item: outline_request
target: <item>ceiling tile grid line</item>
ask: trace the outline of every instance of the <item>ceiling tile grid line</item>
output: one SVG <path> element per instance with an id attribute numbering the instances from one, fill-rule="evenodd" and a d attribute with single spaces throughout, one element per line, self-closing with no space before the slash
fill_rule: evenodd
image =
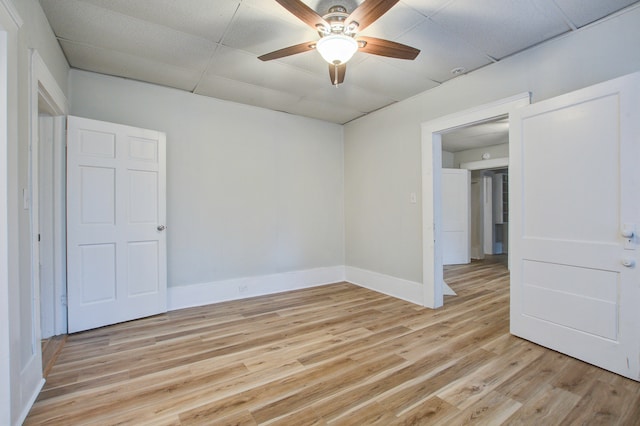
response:
<path id="1" fill-rule="evenodd" d="M 211 67 L 217 52 L 219 51 L 223 42 L 225 36 L 230 29 L 233 21 L 238 12 L 241 3 L 238 3 L 235 8 L 232 18 L 226 26 L 219 39 L 215 49 L 213 51 L 210 56 L 206 67 L 203 69 L 199 79 L 191 91 L 193 93 L 197 93 L 198 89 L 206 75 Z"/>
<path id="2" fill-rule="evenodd" d="M 226 29 L 242 0 L 217 0 L 213 3 L 209 0 L 101 0 L 77 0 L 115 13 L 136 18 L 140 20 L 203 38 L 220 43 Z M 41 4 L 58 2 L 62 0 L 40 0 Z"/>
<path id="3" fill-rule="evenodd" d="M 544 9 L 534 1 L 492 0 L 477 1 L 473 0 L 458 0 L 451 3 L 430 18 L 492 58 L 499 60 L 511 54 L 567 31 L 569 27 L 554 9 L 546 1 Z"/>
<path id="4" fill-rule="evenodd" d="M 569 17 L 565 11 L 559 6 L 555 0 L 551 0 L 551 2 L 555 7 L 558 12 L 562 17 L 567 25 L 571 28 L 571 31 L 574 31 L 578 29 L 578 28 L 575 24 Z"/>
<path id="5" fill-rule="evenodd" d="M 45 9 L 58 39 L 80 43 L 98 48 L 121 51 L 125 53 L 140 55 L 161 62 L 179 66 L 192 67 L 204 67 L 206 62 L 201 55 L 209 55 L 215 47 L 215 42 L 207 39 L 150 22 L 84 2 L 72 0 L 65 0 L 58 2 L 41 2 L 51 6 Z M 64 9 L 61 5 L 67 5 Z M 73 19 L 76 15 L 79 19 Z"/>
<path id="6" fill-rule="evenodd" d="M 195 33 L 186 31 L 157 23 L 153 21 L 134 16 L 99 5 L 100 1 L 80 0 L 40 0 L 46 15 L 50 19 L 51 14 L 50 10 L 55 10 L 61 3 L 74 3 L 78 6 L 85 5 L 100 11 L 102 14 L 101 18 L 109 22 L 108 15 L 120 17 L 123 21 L 129 21 L 134 24 L 138 23 L 157 28 L 164 31 L 172 32 L 176 34 L 181 34 L 190 37 L 201 39 L 207 42 L 219 43 L 220 41 L 213 40 L 209 38 L 203 37 Z M 67 8 L 67 12 L 76 8 Z M 50 5 L 51 9 L 47 9 L 46 5 Z M 59 30 L 57 32 L 54 27 L 54 32 L 58 35 Z M 105 4 L 107 2 L 103 0 Z"/>
<path id="7" fill-rule="evenodd" d="M 188 91 L 194 86 L 199 74 L 191 70 L 168 64 L 161 66 L 156 62 L 143 57 L 131 55 L 126 53 L 93 47 L 73 42 L 60 41 L 61 45 L 65 53 L 74 57 L 74 68 L 88 71 L 156 84 Z"/>

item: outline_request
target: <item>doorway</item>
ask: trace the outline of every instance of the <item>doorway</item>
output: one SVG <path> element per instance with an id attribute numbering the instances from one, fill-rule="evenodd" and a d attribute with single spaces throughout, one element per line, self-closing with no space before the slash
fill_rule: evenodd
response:
<path id="1" fill-rule="evenodd" d="M 32 50 L 30 68 L 31 73 L 30 100 L 30 188 L 31 236 L 33 309 L 34 313 L 33 324 L 38 340 L 66 333 L 66 283 L 65 192 L 65 134 L 67 106 L 66 98 L 36 50 Z"/>
<path id="2" fill-rule="evenodd" d="M 424 306 L 434 308 L 443 306 L 443 290 L 444 286 L 443 271 L 443 258 L 442 201 L 441 178 L 443 162 L 448 155 L 443 152 L 443 139 L 450 133 L 477 125 L 494 122 L 504 119 L 508 120 L 510 113 L 517 108 L 530 104 L 529 92 L 459 113 L 433 120 L 422 125 L 422 163 L 423 177 L 422 181 L 423 201 L 423 270 Z M 485 161 L 484 165 L 488 167 L 505 167 L 503 158 L 480 158 L 476 161 Z M 466 161 L 467 164 L 475 161 Z"/>
<path id="3" fill-rule="evenodd" d="M 442 169 L 468 170 L 470 174 L 470 184 L 467 189 L 470 202 L 466 213 L 469 217 L 470 230 L 469 234 L 467 264 L 470 259 L 481 260 L 487 255 L 508 254 L 508 201 L 509 121 L 507 115 L 488 121 L 458 128 L 442 133 Z M 443 192 L 444 199 L 461 196 L 457 194 L 447 194 Z M 443 241 L 445 253 L 447 252 L 447 238 Z M 445 258 L 443 264 L 452 264 Z M 443 203 L 443 209 L 448 204 Z"/>

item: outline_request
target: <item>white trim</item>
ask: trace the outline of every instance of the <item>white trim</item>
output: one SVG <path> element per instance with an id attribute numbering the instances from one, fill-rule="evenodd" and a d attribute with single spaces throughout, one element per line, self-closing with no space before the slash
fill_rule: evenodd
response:
<path id="1" fill-rule="evenodd" d="M 38 183 L 39 163 L 39 103 L 44 101 L 48 110 L 52 112 L 54 117 L 54 149 L 53 157 L 45 160 L 53 162 L 54 176 L 54 213 L 54 233 L 53 237 L 54 257 L 55 300 L 50 302 L 55 303 L 55 312 L 50 312 L 53 322 L 53 329 L 55 334 L 63 334 L 67 332 L 66 313 L 66 308 L 63 304 L 63 296 L 66 292 L 66 259 L 64 254 L 60 255 L 59 251 L 66 252 L 65 233 L 64 195 L 65 181 L 65 156 L 64 117 L 68 112 L 68 100 L 37 50 L 30 48 L 30 76 L 29 99 L 30 138 L 29 165 L 30 211 L 32 238 L 32 283 L 34 294 L 34 321 L 38 327 L 38 339 L 41 335 L 40 328 L 40 290 L 39 245 L 37 236 L 40 232 L 39 227 L 39 187 Z M 61 203 L 63 211 L 60 210 Z"/>
<path id="2" fill-rule="evenodd" d="M 20 416 L 15 425 L 22 425 L 24 422 L 43 387 L 45 383 L 44 377 L 35 388 L 33 394 L 29 398 L 23 410 L 20 414 Z"/>
<path id="3" fill-rule="evenodd" d="M 55 335 L 67 334 L 66 276 L 67 272 L 66 265 L 66 115 L 54 117 L 54 143 L 53 165 L 54 181 L 54 198 L 53 202 L 54 228 L 54 265 L 55 299 L 57 308 L 55 312 L 54 327 Z"/>
<path id="4" fill-rule="evenodd" d="M 459 168 L 463 169 L 472 170 L 484 170 L 491 169 L 509 167 L 509 160 L 508 156 L 503 158 L 498 158 L 471 162 L 461 163 Z"/>
<path id="5" fill-rule="evenodd" d="M 34 49 L 30 49 L 30 53 L 31 61 L 30 66 L 32 74 L 31 86 L 32 90 L 39 92 L 48 105 L 56 115 L 68 115 L 68 103 L 67 98 L 43 60 L 38 51 Z M 36 116 L 38 111 L 36 109 Z M 36 105 L 37 107 L 37 98 Z"/>
<path id="6" fill-rule="evenodd" d="M 426 122 L 422 124 L 422 189 L 423 193 L 422 202 L 423 220 L 422 224 L 423 234 L 423 303 L 425 307 L 436 308 L 443 306 L 442 247 L 441 202 L 441 190 L 440 179 L 442 164 L 441 133 L 447 131 L 487 121 L 498 117 L 507 115 L 516 108 L 530 104 L 530 93 L 524 93 L 518 95 L 449 115 Z"/>
<path id="7" fill-rule="evenodd" d="M 349 266 L 345 266 L 345 280 L 353 284 L 419 305 L 423 304 L 422 284 L 420 283 L 390 276 L 371 271 Z"/>
<path id="8" fill-rule="evenodd" d="M 2 5 L 18 29 L 22 27 L 23 21 L 13 3 L 11 0 L 0 0 L 0 5 Z"/>
<path id="9" fill-rule="evenodd" d="M 12 386 L 14 382 L 12 381 L 10 368 L 11 364 L 11 341 L 9 305 L 10 301 L 9 292 L 9 272 L 8 253 L 9 239 L 8 232 L 9 228 L 8 209 L 8 161 L 7 157 L 9 133 L 8 128 L 8 92 L 7 88 L 8 76 L 8 57 L 9 53 L 8 34 L 0 24 L 0 424 L 9 424 L 11 417 Z"/>
<path id="10" fill-rule="evenodd" d="M 241 278 L 189 285 L 169 287 L 167 291 L 168 299 L 167 307 L 168 311 L 222 302 L 289 291 L 324 285 L 344 281 L 345 277 L 345 270 L 344 266 L 329 267 L 280 273 L 268 275 Z"/>

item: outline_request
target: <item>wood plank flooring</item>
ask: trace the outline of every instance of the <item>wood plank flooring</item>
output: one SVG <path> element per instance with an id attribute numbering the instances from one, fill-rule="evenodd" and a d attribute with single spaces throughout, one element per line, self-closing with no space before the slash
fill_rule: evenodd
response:
<path id="1" fill-rule="evenodd" d="M 640 425 L 640 384 L 509 335 L 509 302 L 508 273 L 501 257 L 445 269 L 446 280 L 459 295 L 447 297 L 444 309 L 430 310 L 346 283 L 183 310 L 69 336 L 43 388 L 24 425 L 257 425 L 413 425 L 512 424 L 549 425 L 564 424 Z"/>
<path id="2" fill-rule="evenodd" d="M 55 363 L 60 352 L 65 343 L 68 336 L 66 335 L 61 335 L 59 336 L 54 336 L 50 338 L 42 340 L 41 345 L 42 356 L 43 374 L 44 378 L 47 378 L 48 374 Z"/>

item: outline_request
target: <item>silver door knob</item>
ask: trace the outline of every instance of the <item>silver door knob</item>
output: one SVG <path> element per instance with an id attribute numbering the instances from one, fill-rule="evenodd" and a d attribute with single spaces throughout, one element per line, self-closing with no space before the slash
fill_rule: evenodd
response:
<path id="1" fill-rule="evenodd" d="M 633 268 L 634 267 L 636 263 L 634 259 L 630 258 L 623 258 L 621 264 L 622 262 L 622 265 L 629 268 Z"/>
<path id="2" fill-rule="evenodd" d="M 157 228 L 158 231 L 164 231 L 166 228 L 166 226 L 164 225 L 158 225 Z"/>

